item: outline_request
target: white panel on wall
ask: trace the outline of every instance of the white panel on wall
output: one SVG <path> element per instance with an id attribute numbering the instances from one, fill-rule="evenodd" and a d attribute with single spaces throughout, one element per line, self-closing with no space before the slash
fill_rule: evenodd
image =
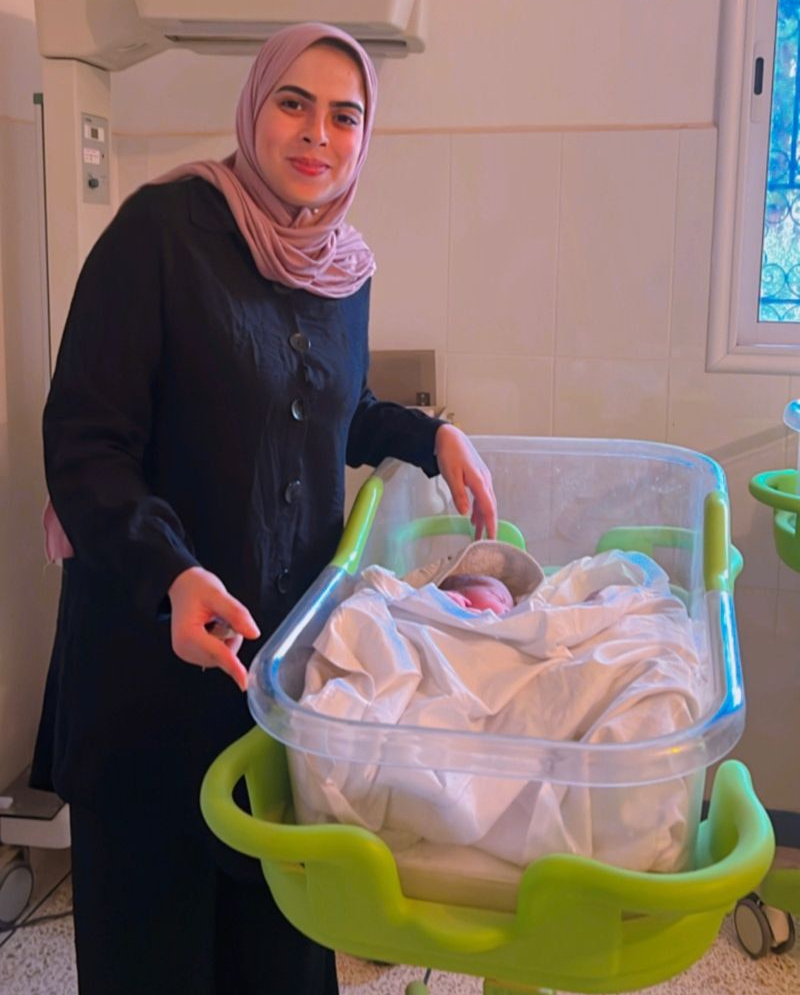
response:
<path id="1" fill-rule="evenodd" d="M 530 0 L 494 0 L 466 5 L 464 0 L 436 0 L 430 4 L 425 53 L 400 60 L 379 60 L 380 95 L 377 124 L 382 128 L 569 127 L 710 123 L 713 116 L 719 0 Z M 155 117 L 159 130 L 178 132 L 227 129 L 232 121 L 235 103 L 250 62 L 246 57 L 199 56 L 189 52 L 169 51 L 121 72 L 113 109 L 118 129 L 127 132 L 152 132 Z"/>
<path id="2" fill-rule="evenodd" d="M 778 590 L 789 595 L 794 598 L 796 604 L 800 589 L 800 573 L 787 566 L 781 560 L 778 567 Z M 769 467 L 765 467 L 762 469 L 781 469 L 777 464 Z M 774 549 L 774 542 L 773 544 L 773 553 L 777 559 L 777 553 Z M 769 522 L 771 527 L 772 520 L 770 516 Z"/>
<path id="3" fill-rule="evenodd" d="M 235 147 L 236 137 L 232 132 L 212 135 L 163 135 L 141 136 L 120 135 L 114 137 L 115 160 L 120 201 L 144 183 L 151 181 L 175 166 L 201 159 L 225 159 Z"/>
<path id="4" fill-rule="evenodd" d="M 8 461 L 7 426 L 8 418 L 7 385 L 10 372 L 7 368 L 7 358 L 5 325 L 6 321 L 5 308 L 2 304 L 4 295 L 0 294 L 0 433 L 2 433 L 2 443 L 0 443 L 0 471 L 5 479 L 8 473 Z M 3 242 L 3 212 L 2 201 L 0 201 L 0 292 L 6 281 L 3 262 L 4 251 Z M 9 130 L 6 122 L 0 121 L 0 165 L 6 157 L 7 134 Z"/>
<path id="5" fill-rule="evenodd" d="M 672 358 L 692 359 L 704 363 L 708 316 L 710 261 L 713 217 L 714 179 L 717 134 L 714 128 L 682 130 L 679 134 L 679 153 L 675 235 L 675 244 L 670 323 L 670 354 Z"/>
<path id="6" fill-rule="evenodd" d="M 8 422 L 0 427 L 0 600 L 2 604 L 0 632 L 0 790 L 30 762 L 51 643 L 60 575 L 56 567 L 45 571 L 41 519 L 46 496 L 41 443 L 41 411 L 47 387 L 48 362 L 46 332 L 42 321 L 37 210 L 35 135 L 33 123 L 0 121 L 0 237 L 2 241 L 0 284 L 4 328 L 3 363 L 6 373 Z"/>
<path id="7" fill-rule="evenodd" d="M 553 134 L 490 134 L 453 137 L 451 204 L 448 351 L 480 353 L 491 350 L 501 355 L 552 355 L 555 330 L 556 259 L 558 247 L 558 201 L 561 136 Z"/>
<path id="8" fill-rule="evenodd" d="M 372 285 L 370 335 L 372 349 L 445 349 L 446 340 L 447 296 L 448 207 L 450 138 L 439 135 L 410 135 L 406 136 L 374 136 L 349 219 L 364 235 L 375 254 L 378 268 Z"/>
<path id="9" fill-rule="evenodd" d="M 797 649 L 800 632 L 796 600 L 777 595 L 773 590 L 744 588 L 737 590 L 736 601 L 747 706 L 747 722 L 742 739 L 733 754 L 749 766 L 759 799 L 770 808 L 797 812 L 800 777 L 800 755 L 797 717 L 800 712 L 800 687 Z"/>
<path id="10" fill-rule="evenodd" d="M 670 365 L 668 442 L 698 449 L 711 455 L 722 447 L 735 446 L 738 454 L 766 442 L 773 442 L 783 438 L 782 412 L 789 397 L 789 377 L 763 375 L 706 373 L 702 365 L 692 361 L 672 360 Z"/>
<path id="11" fill-rule="evenodd" d="M 0 0 L 0 117 L 9 117 L 17 120 L 34 121 L 33 93 L 41 90 L 41 73 L 36 40 L 33 0 Z"/>
<path id="12" fill-rule="evenodd" d="M 797 606 L 797 597 L 795 592 L 779 592 L 777 596 L 777 604 L 776 632 L 779 638 L 786 646 L 796 648 L 800 645 L 800 613 Z M 788 671 L 795 688 L 800 688 L 800 653 L 795 652 L 790 655 Z M 794 779 L 795 787 L 800 785 L 800 775 Z M 800 740 L 796 736 L 795 741 L 797 747 L 800 747 Z M 794 751 L 796 756 L 800 757 L 800 748 Z"/>
<path id="13" fill-rule="evenodd" d="M 447 355 L 447 405 L 459 427 L 471 434 L 546 436 L 552 434 L 552 359 L 514 356 L 499 356 L 492 353 L 476 354 L 451 354 Z"/>
<path id="14" fill-rule="evenodd" d="M 619 359 L 575 359 L 560 357 L 556 358 L 554 434 L 558 436 L 629 438 L 663 441 L 665 432 L 668 365 L 666 361 Z"/>
<path id="15" fill-rule="evenodd" d="M 150 142 L 147 138 L 135 136 L 113 135 L 113 141 L 115 154 L 113 158 L 112 165 L 115 170 L 115 181 L 120 203 L 131 193 L 149 179 L 148 163 Z"/>
<path id="16" fill-rule="evenodd" d="M 772 468 L 776 459 L 782 460 L 785 449 L 785 430 L 780 417 L 789 394 L 789 378 L 764 375 L 706 373 L 703 361 L 673 360 L 670 364 L 668 441 L 704 452 L 721 462 L 727 474 L 730 497 L 733 541 L 740 548 L 746 562 L 741 583 L 752 586 L 775 587 L 777 583 L 777 562 L 772 541 L 770 515 L 749 495 L 748 482 L 754 474 Z"/>
<path id="17" fill-rule="evenodd" d="M 148 179 L 154 179 L 174 167 L 192 161 L 206 159 L 224 159 L 232 153 L 236 146 L 235 136 L 232 131 L 218 134 L 205 134 L 166 136 L 155 135 L 149 140 L 147 165 Z"/>
<path id="18" fill-rule="evenodd" d="M 114 74 L 112 109 L 114 127 L 121 132 L 147 134 L 157 132 L 177 134 L 230 131 L 234 128 L 236 103 L 253 59 L 247 56 L 209 56 L 178 49 L 170 50 Z"/>
<path id="19" fill-rule="evenodd" d="M 770 509 L 756 501 L 749 492 L 748 485 L 751 478 L 757 473 L 774 468 L 784 448 L 780 430 L 776 432 L 764 431 L 763 436 L 764 441 L 753 443 L 736 455 L 724 456 L 719 459 L 725 471 L 728 484 L 731 514 L 731 540 L 742 554 L 745 564 L 736 588 L 747 586 L 775 589 L 778 583 L 779 560 L 772 537 L 772 515 Z"/>
<path id="20" fill-rule="evenodd" d="M 677 178 L 678 132 L 618 132 L 565 134 L 562 179 L 556 352 L 560 357 L 667 358 L 669 351 L 669 317 L 675 221 L 675 194 Z"/>
<path id="21" fill-rule="evenodd" d="M 397 63 L 387 60 L 380 70 L 382 92 L 379 124 L 385 127 L 511 127 L 528 124 L 540 127 L 573 128 L 696 122 L 709 123 L 713 116 L 718 0 L 557 0 L 503 0 L 465 5 L 464 0 L 437 0 L 430 4 L 427 50 L 420 58 Z"/>

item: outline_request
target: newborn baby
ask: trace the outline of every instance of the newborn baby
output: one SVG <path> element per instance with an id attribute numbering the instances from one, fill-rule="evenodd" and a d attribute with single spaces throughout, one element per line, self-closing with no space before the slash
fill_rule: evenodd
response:
<path id="1" fill-rule="evenodd" d="M 469 544 L 457 554 L 419 568 L 403 579 L 417 589 L 430 582 L 446 593 L 460 607 L 478 612 L 489 609 L 499 616 L 507 613 L 536 590 L 544 576 L 542 568 L 527 552 L 510 544 L 495 540 L 479 540 Z"/>
<path id="2" fill-rule="evenodd" d="M 446 577 L 438 586 L 461 607 L 478 611 L 489 609 L 501 616 L 515 606 L 515 601 L 508 587 L 498 578 L 487 575 L 473 574 L 460 574 Z"/>

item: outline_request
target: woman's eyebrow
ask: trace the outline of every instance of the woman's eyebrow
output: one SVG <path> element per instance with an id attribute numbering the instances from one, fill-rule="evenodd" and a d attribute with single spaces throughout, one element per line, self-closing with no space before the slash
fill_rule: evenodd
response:
<path id="1" fill-rule="evenodd" d="M 303 98 L 312 102 L 316 102 L 316 96 L 308 91 L 298 86 L 288 84 L 278 88 L 277 93 L 288 92 L 292 92 Z M 364 109 L 361 104 L 355 101 L 332 101 L 330 105 L 332 107 L 341 108 L 345 107 L 354 109 L 363 115 Z"/>

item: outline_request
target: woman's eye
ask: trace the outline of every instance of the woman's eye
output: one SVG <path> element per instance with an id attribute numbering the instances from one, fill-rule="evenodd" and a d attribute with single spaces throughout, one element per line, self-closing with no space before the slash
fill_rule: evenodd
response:
<path id="1" fill-rule="evenodd" d="M 358 127 L 360 124 L 360 119 L 351 114 L 341 113 L 336 116 L 337 122 L 348 127 Z"/>
<path id="2" fill-rule="evenodd" d="M 282 108 L 293 111 L 301 109 L 302 105 L 299 99 L 289 97 L 283 99 L 280 104 Z"/>

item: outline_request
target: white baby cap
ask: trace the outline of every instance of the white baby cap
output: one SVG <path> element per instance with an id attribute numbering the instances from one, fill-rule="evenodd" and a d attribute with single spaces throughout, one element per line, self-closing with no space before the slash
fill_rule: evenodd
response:
<path id="1" fill-rule="evenodd" d="M 534 592 L 544 578 L 544 572 L 536 560 L 526 551 L 508 543 L 497 540 L 479 540 L 471 543 L 457 553 L 414 570 L 402 579 L 416 589 L 430 583 L 438 585 L 448 576 L 468 574 L 483 574 L 497 578 L 506 584 L 516 603 Z"/>

